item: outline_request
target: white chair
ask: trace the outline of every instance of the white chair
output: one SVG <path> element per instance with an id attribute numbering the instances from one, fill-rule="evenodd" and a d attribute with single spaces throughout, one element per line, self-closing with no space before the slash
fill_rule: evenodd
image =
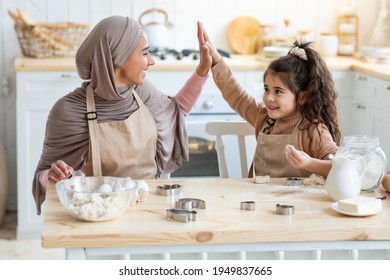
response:
<path id="1" fill-rule="evenodd" d="M 247 153 L 246 142 L 245 140 L 246 136 L 255 136 L 255 131 L 254 127 L 245 121 L 208 121 L 206 125 L 205 129 L 208 134 L 216 136 L 215 148 L 217 153 L 219 168 L 220 178 L 229 178 L 229 174 L 225 152 L 225 147 L 223 139 L 223 136 L 232 135 L 237 136 L 239 153 L 239 158 L 241 169 L 241 174 L 242 178 L 248 178 L 248 168 Z M 237 158 L 232 160 L 238 160 Z"/>

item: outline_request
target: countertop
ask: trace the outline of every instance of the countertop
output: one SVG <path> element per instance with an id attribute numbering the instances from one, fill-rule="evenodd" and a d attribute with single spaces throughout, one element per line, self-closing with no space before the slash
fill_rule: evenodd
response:
<path id="1" fill-rule="evenodd" d="M 390 64 L 365 62 L 353 57 L 340 56 L 336 57 L 324 58 L 331 71 L 344 70 L 355 70 L 382 79 L 390 81 Z M 14 62 L 14 71 L 76 71 L 74 57 L 66 58 L 39 58 L 17 57 Z M 257 55 L 253 56 L 236 55 L 232 55 L 231 58 L 224 58 L 233 71 L 264 71 L 271 60 Z M 197 61 L 188 60 L 179 62 L 174 59 L 168 59 L 166 60 L 156 60 L 156 64 L 150 68 L 150 71 L 192 71 L 196 69 Z"/>
<path id="2" fill-rule="evenodd" d="M 87 247 L 92 248 L 130 246 L 137 246 L 229 244 L 280 242 L 317 242 L 381 240 L 390 240 L 390 199 L 383 200 L 383 211 L 373 216 L 357 217 L 340 214 L 331 208 L 332 203 L 323 186 L 286 186 L 283 178 L 273 179 L 267 184 L 255 184 L 249 179 L 214 179 L 194 179 L 154 180 L 146 181 L 152 190 L 147 200 L 131 206 L 129 210 L 121 216 L 113 220 L 104 222 L 85 222 L 74 219 L 67 213 L 60 203 L 53 186 L 49 187 L 44 207 L 44 221 L 41 239 L 43 248 L 76 248 Z M 206 203 L 206 209 L 197 209 L 196 221 L 182 223 L 166 219 L 166 212 L 179 197 L 160 196 L 155 193 L 157 185 L 169 184 L 178 183 L 183 186 L 183 197 L 203 199 Z M 288 216 L 276 214 L 276 203 L 295 206 L 295 214 Z M 240 210 L 240 201 L 256 201 L 256 211 Z M 381 188 L 376 191 L 381 193 L 385 191 Z"/>

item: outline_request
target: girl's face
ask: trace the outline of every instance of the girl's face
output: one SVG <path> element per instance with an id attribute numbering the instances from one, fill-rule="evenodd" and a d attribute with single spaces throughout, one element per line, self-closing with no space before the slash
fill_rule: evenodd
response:
<path id="1" fill-rule="evenodd" d="M 269 117 L 273 119 L 279 119 L 288 117 L 292 116 L 296 113 L 297 107 L 295 94 L 286 87 L 282 82 L 278 75 L 268 73 L 265 78 L 264 89 L 263 102 L 267 110 Z"/>
<path id="2" fill-rule="evenodd" d="M 149 66 L 155 65 L 155 62 L 148 50 L 149 50 L 148 41 L 145 32 L 142 37 L 138 46 L 127 62 L 120 67 L 115 70 L 116 86 L 121 87 L 131 85 L 138 85 L 143 84 L 146 76 L 146 72 Z"/>

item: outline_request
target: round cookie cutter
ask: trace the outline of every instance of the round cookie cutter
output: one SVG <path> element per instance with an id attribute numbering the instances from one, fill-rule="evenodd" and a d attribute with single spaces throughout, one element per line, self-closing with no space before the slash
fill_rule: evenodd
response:
<path id="1" fill-rule="evenodd" d="M 241 202 L 240 203 L 240 208 L 241 210 L 254 211 L 256 205 L 254 201 L 243 201 Z"/>
<path id="2" fill-rule="evenodd" d="M 281 215 L 290 215 L 294 214 L 294 206 L 290 205 L 286 205 L 276 204 L 276 214 Z"/>

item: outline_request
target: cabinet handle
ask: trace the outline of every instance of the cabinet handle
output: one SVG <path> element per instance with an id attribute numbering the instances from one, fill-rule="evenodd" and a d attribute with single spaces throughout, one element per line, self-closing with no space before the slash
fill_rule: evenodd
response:
<path id="1" fill-rule="evenodd" d="M 363 76 L 357 76 L 357 80 L 362 81 L 368 80 L 367 79 L 367 77 Z"/>
<path id="2" fill-rule="evenodd" d="M 75 75 L 67 74 L 62 73 L 60 77 L 64 79 L 79 78 Z"/>
<path id="3" fill-rule="evenodd" d="M 357 104 L 356 103 L 356 107 L 357 109 L 361 109 L 365 110 L 366 108 L 366 106 L 365 105 Z"/>

